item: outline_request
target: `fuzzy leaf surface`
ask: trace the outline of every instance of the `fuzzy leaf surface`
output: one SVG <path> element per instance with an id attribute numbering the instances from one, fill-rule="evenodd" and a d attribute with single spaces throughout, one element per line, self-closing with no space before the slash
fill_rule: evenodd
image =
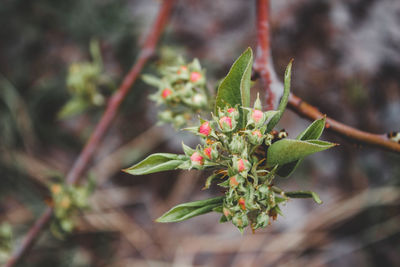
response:
<path id="1" fill-rule="evenodd" d="M 301 133 L 295 138 L 298 140 L 314 140 L 319 139 L 324 129 L 326 120 L 325 117 L 318 120 L 316 120 L 311 124 Z M 303 159 L 301 159 L 281 166 L 278 171 L 277 174 L 282 177 L 287 177 L 291 175 L 300 164 L 302 160 Z"/>
<path id="2" fill-rule="evenodd" d="M 157 153 L 149 156 L 142 161 L 128 168 L 123 170 L 125 172 L 134 175 L 140 175 L 154 173 L 164 171 L 177 169 L 177 167 L 183 163 L 187 158 L 186 156 L 167 153 Z"/>
<path id="3" fill-rule="evenodd" d="M 222 206 L 223 200 L 224 197 L 215 197 L 217 198 L 212 198 L 204 200 L 197 201 L 185 203 L 176 206 L 171 209 L 156 220 L 158 222 L 162 223 L 177 222 L 189 219 L 190 218 L 210 212 L 219 207 Z"/>
<path id="4" fill-rule="evenodd" d="M 286 108 L 288 101 L 290 93 L 291 74 L 292 64 L 293 60 L 291 60 L 286 68 L 284 78 L 284 91 L 279 105 L 278 108 L 279 113 L 278 113 L 272 118 L 268 124 L 267 128 L 267 132 L 270 132 L 276 125 L 280 120 Z"/>
<path id="5" fill-rule="evenodd" d="M 309 140 L 305 141 L 290 139 L 283 139 L 274 143 L 268 148 L 267 157 L 267 166 L 270 167 L 277 165 L 281 166 L 288 163 L 299 160 L 303 158 L 308 155 L 328 149 L 336 145 L 335 144 L 323 141 L 317 140 Z"/>

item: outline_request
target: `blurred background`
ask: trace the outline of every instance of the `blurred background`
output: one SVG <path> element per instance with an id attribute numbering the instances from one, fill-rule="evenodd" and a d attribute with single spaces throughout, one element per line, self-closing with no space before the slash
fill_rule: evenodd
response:
<path id="1" fill-rule="evenodd" d="M 218 187 L 202 191 L 206 175 L 197 171 L 185 172 L 176 171 L 144 176 L 131 176 L 120 171 L 152 153 L 159 152 L 181 153 L 181 140 L 193 144 L 199 141 L 168 126 L 156 126 L 156 107 L 147 97 L 156 90 L 138 79 L 97 153 L 88 173 L 97 185 L 89 200 L 90 208 L 80 211 L 75 218 L 76 229 L 70 234 L 60 236 L 47 229 L 26 258 L 18 266 L 275 266 L 400 266 L 400 156 L 373 148 L 356 146 L 329 133 L 324 133 L 322 139 L 340 143 L 339 147 L 308 157 L 289 179 L 278 179 L 280 186 L 287 190 L 309 189 L 318 192 L 324 203 L 318 206 L 311 200 L 293 200 L 284 207 L 282 216 L 270 226 L 253 234 L 248 228 L 243 235 L 230 223 L 218 224 L 219 214 L 207 214 L 176 224 L 157 224 L 153 220 L 176 204 L 219 195 Z M 68 89 L 68 75 L 78 63 L 96 61 L 96 39 L 100 62 L 101 84 L 105 97 L 118 85 L 133 63 L 143 40 L 158 10 L 159 1 L 137 0 L 35 1 L 3 0 L 0 6 L 0 165 L 0 262 L 6 260 L 13 248 L 17 247 L 28 229 L 50 202 L 49 184 L 65 176 L 103 112 L 102 99 L 94 98 L 96 105 L 71 116 L 60 117 L 60 110 L 71 100 L 72 94 Z M 292 81 L 293 92 L 331 117 L 365 131 L 383 133 L 400 129 L 400 2 L 395 0 L 339 0 L 333 1 L 301 0 L 295 1 L 271 0 L 271 43 L 275 69 L 279 77 L 283 77 L 284 68 L 291 58 L 295 59 Z M 156 55 L 142 72 L 156 74 L 156 63 L 170 55 L 181 54 L 189 60 L 197 57 L 206 69 L 210 89 L 227 73 L 231 64 L 247 46 L 255 47 L 255 1 L 233 0 L 182 0 L 177 3 Z M 288 110 L 280 124 L 293 138 L 310 123 Z"/>

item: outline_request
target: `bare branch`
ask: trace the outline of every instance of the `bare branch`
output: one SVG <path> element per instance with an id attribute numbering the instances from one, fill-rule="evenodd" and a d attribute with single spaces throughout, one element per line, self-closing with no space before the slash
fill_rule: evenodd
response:
<path id="1" fill-rule="evenodd" d="M 125 77 L 119 88 L 110 99 L 103 115 L 79 156 L 68 174 L 66 179 L 69 184 L 77 184 L 83 176 L 86 169 L 90 163 L 97 148 L 101 140 L 109 128 L 111 123 L 117 114 L 118 108 L 129 92 L 132 86 L 138 77 L 143 67 L 154 52 L 156 46 L 160 36 L 169 18 L 170 13 L 175 0 L 164 0 L 157 17 L 149 33 L 137 59 L 130 71 Z M 8 261 L 5 266 L 8 267 L 14 266 L 28 251 L 32 247 L 42 231 L 48 225 L 53 213 L 53 209 L 48 207 L 45 211 L 34 224 L 25 237 L 20 247 L 15 251 Z"/>

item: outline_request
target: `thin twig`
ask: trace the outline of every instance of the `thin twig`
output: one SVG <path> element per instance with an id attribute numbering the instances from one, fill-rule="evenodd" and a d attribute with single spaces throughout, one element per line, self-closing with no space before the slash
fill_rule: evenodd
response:
<path id="1" fill-rule="evenodd" d="M 269 79 L 273 70 L 273 65 L 271 63 L 270 53 L 269 26 L 268 22 L 269 12 L 268 0 L 257 0 L 257 55 L 254 66 L 254 70 L 259 77 L 261 77 L 262 84 L 266 91 L 268 99 L 267 98 L 268 108 L 274 105 L 275 97 L 272 93 L 270 81 Z M 335 133 L 349 140 L 359 144 L 374 146 L 391 152 L 400 153 L 400 144 L 390 140 L 386 134 L 375 134 L 359 130 L 334 120 L 332 118 L 326 117 L 326 128 Z M 317 108 L 312 106 L 293 94 L 291 94 L 288 103 L 288 107 L 299 115 L 306 118 L 313 120 L 319 119 L 325 116 Z"/>
<path id="2" fill-rule="evenodd" d="M 400 144 L 390 140 L 386 134 L 375 134 L 367 132 L 362 131 L 339 122 L 331 118 L 326 117 L 326 128 L 339 135 L 345 138 L 360 144 L 363 144 L 377 147 L 391 152 L 400 153 Z M 301 99 L 293 94 L 291 94 L 289 98 L 288 107 L 299 115 L 306 118 L 313 120 L 319 119 L 325 116 L 315 107 L 305 102 Z"/>
<path id="3" fill-rule="evenodd" d="M 269 0 L 257 0 L 256 6 L 257 14 L 257 53 L 254 64 L 254 69 L 261 79 L 262 87 L 266 89 L 267 109 L 269 110 L 274 109 L 274 105 L 276 96 L 271 89 L 271 77 L 270 72 L 268 66 L 270 63 L 270 52 L 269 29 Z"/>
<path id="4" fill-rule="evenodd" d="M 92 159 L 94 153 L 109 127 L 115 116 L 120 105 L 130 90 L 131 87 L 139 75 L 143 67 L 154 52 L 157 42 L 166 23 L 175 0 L 164 0 L 157 17 L 149 33 L 137 59 L 130 71 L 125 77 L 120 87 L 109 100 L 107 107 L 103 115 L 72 168 L 68 174 L 66 179 L 69 184 L 77 184 L 82 177 L 85 171 Z M 14 266 L 25 254 L 32 246 L 44 228 L 48 225 L 53 213 L 53 209 L 49 206 L 28 232 L 21 245 L 13 254 L 8 261 L 5 266 L 8 267 Z"/>

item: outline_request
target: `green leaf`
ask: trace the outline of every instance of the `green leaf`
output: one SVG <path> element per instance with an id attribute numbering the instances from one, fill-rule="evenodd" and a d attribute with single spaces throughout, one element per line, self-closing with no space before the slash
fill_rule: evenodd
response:
<path id="1" fill-rule="evenodd" d="M 305 141 L 289 139 L 283 139 L 274 143 L 268 148 L 267 157 L 267 166 L 272 167 L 276 165 L 280 165 L 281 166 L 288 163 L 299 160 L 303 158 L 308 155 L 331 148 L 336 144 L 318 140 L 311 140 Z"/>
<path id="2" fill-rule="evenodd" d="M 222 205 L 224 197 L 222 196 L 220 197 L 212 198 L 204 200 L 192 202 L 184 203 L 176 206 L 171 209 L 156 220 L 156 221 L 161 223 L 176 222 L 182 221 L 200 215 L 210 212 Z"/>
<path id="3" fill-rule="evenodd" d="M 324 129 L 326 120 L 325 117 L 318 120 L 315 120 L 308 128 L 298 135 L 296 139 L 299 140 L 314 140 L 319 139 Z M 284 165 L 279 168 L 278 172 L 277 172 L 279 176 L 283 177 L 287 177 L 291 175 L 300 164 L 302 160 L 302 159 L 295 161 Z"/>
<path id="4" fill-rule="evenodd" d="M 291 72 L 293 59 L 289 62 L 289 63 L 286 69 L 284 77 L 284 91 L 279 105 L 278 108 L 279 113 L 274 116 L 270 121 L 268 124 L 267 128 L 267 132 L 270 132 L 276 125 L 280 120 L 286 108 L 288 101 L 290 93 Z"/>
<path id="5" fill-rule="evenodd" d="M 296 139 L 299 140 L 314 140 L 319 139 L 322 134 L 323 130 L 324 130 L 326 118 L 325 117 L 318 120 L 315 120 L 308 128 L 298 135 Z"/>
<path id="6" fill-rule="evenodd" d="M 253 53 L 250 47 L 234 62 L 231 68 L 227 75 L 219 85 L 216 100 L 215 109 L 215 113 L 218 114 L 218 108 L 223 109 L 227 105 L 234 107 L 237 105 L 245 107 L 250 107 L 250 94 L 251 78 L 251 74 L 253 59 Z M 243 110 L 239 107 L 240 117 L 238 126 L 242 128 L 244 124 L 244 117 Z"/>
<path id="7" fill-rule="evenodd" d="M 177 169 L 177 167 L 183 163 L 187 159 L 186 156 L 167 153 L 157 153 L 149 156 L 145 159 L 137 164 L 136 164 L 129 168 L 122 170 L 125 172 L 134 175 L 140 175 L 147 174 L 164 171 Z"/>
<path id="8" fill-rule="evenodd" d="M 163 84 L 163 83 L 160 79 L 155 76 L 147 74 L 143 74 L 141 77 L 143 81 L 147 84 L 158 88 L 162 86 Z"/>
<path id="9" fill-rule="evenodd" d="M 314 201 L 318 204 L 322 204 L 322 202 L 320 198 L 317 193 L 310 191 L 294 191 L 292 192 L 285 192 L 285 194 L 287 197 L 294 198 L 313 198 Z"/>
<path id="10" fill-rule="evenodd" d="M 77 97 L 69 100 L 62 108 L 57 115 L 59 119 L 62 119 L 74 116 L 79 114 L 83 112 L 89 107 L 89 103 L 83 99 Z"/>

